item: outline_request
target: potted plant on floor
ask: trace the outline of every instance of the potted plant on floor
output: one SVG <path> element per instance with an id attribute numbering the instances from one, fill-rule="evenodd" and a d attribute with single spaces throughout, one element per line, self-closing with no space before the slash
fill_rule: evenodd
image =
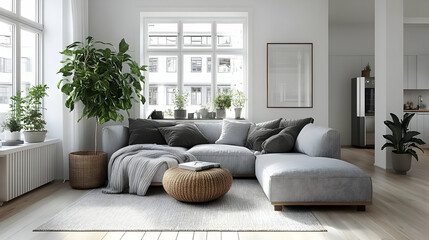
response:
<path id="1" fill-rule="evenodd" d="M 232 96 L 231 91 L 224 91 L 226 92 L 221 92 L 216 96 L 214 100 L 214 104 L 216 109 L 216 114 L 217 118 L 221 119 L 225 118 L 226 114 L 226 109 L 228 109 L 231 107 L 232 101 Z"/>
<path id="2" fill-rule="evenodd" d="M 415 137 L 421 133 L 414 131 L 409 131 L 408 126 L 412 118 L 416 114 L 405 113 L 402 121 L 395 114 L 391 113 L 392 121 L 388 120 L 384 121 L 384 124 L 391 130 L 392 134 L 382 135 L 388 142 L 383 145 L 381 149 L 383 150 L 384 148 L 389 147 L 393 148 L 392 161 L 392 166 L 396 173 L 401 174 L 405 174 L 410 169 L 411 165 L 411 158 L 414 157 L 418 162 L 418 156 L 416 152 L 413 148 L 420 149 L 423 153 L 423 150 L 418 146 L 426 143 L 422 140 Z"/>
<path id="3" fill-rule="evenodd" d="M 243 108 L 245 103 L 247 100 L 246 96 L 245 96 L 244 92 L 237 90 L 234 95 L 233 97 L 232 104 L 234 106 L 235 114 L 235 119 L 240 119 L 241 117 L 242 108 Z"/>
<path id="4" fill-rule="evenodd" d="M 364 77 L 370 77 L 371 68 L 369 64 L 369 62 L 363 70 L 362 69 L 361 76 Z"/>
<path id="5" fill-rule="evenodd" d="M 23 108 L 23 98 L 21 98 L 19 91 L 16 96 L 9 97 L 11 102 L 9 106 L 10 110 L 10 113 L 6 120 L 2 123 L 2 127 L 4 131 L 5 137 L 5 141 L 9 142 L 13 142 L 20 141 L 21 137 L 22 123 L 24 109 Z"/>
<path id="6" fill-rule="evenodd" d="M 73 43 L 67 46 L 65 50 L 61 52 L 67 59 L 62 62 L 64 65 L 58 72 L 62 74 L 63 78 L 58 84 L 58 88 L 67 96 L 65 103 L 66 107 L 73 111 L 77 103 L 82 103 L 83 107 L 79 121 L 83 118 L 95 118 L 94 151 L 85 151 L 70 153 L 69 157 L 82 162 L 90 161 L 99 162 L 103 167 L 107 166 L 107 155 L 105 152 L 97 151 L 97 139 L 98 125 L 111 121 L 123 121 L 124 117 L 119 111 L 126 111 L 128 115 L 133 102 L 138 102 L 145 103 L 145 99 L 142 93 L 142 84 L 144 84 L 144 77 L 141 71 L 146 71 L 146 66 L 140 66 L 127 53 L 129 46 L 123 38 L 119 44 L 119 49 L 114 49 L 112 44 L 95 41 L 89 36 L 86 43 L 78 42 Z M 87 184 L 75 181 L 74 184 L 70 178 L 70 186 L 77 188 L 91 188 L 100 186 L 105 183 L 107 169 L 105 170 L 97 181 Z M 125 71 L 124 67 L 128 67 L 129 71 Z"/>
<path id="7" fill-rule="evenodd" d="M 188 93 L 177 89 L 177 90 L 174 91 L 174 95 L 173 104 L 175 105 L 174 116 L 175 119 L 186 119 L 186 114 L 187 112 L 185 108 L 187 104 L 189 95 Z"/>
<path id="8" fill-rule="evenodd" d="M 42 112 L 43 107 L 42 102 L 43 98 L 48 95 L 47 94 L 48 85 L 36 85 L 27 89 L 28 93 L 23 102 L 24 102 L 23 106 L 24 112 L 23 116 L 24 130 L 24 137 L 26 142 L 32 143 L 43 142 L 46 137 L 47 131 L 45 128 L 46 122 L 43 117 Z"/>

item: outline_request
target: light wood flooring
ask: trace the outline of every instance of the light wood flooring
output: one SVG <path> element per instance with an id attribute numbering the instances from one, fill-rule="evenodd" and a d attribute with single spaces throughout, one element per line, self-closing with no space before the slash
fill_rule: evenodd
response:
<path id="1" fill-rule="evenodd" d="M 225 240 L 268 239 L 272 240 L 283 239 L 417 239 L 429 239 L 429 154 L 421 154 L 419 163 L 413 160 L 412 170 L 406 176 L 396 175 L 373 166 L 374 158 L 373 150 L 348 148 L 342 148 L 342 159 L 357 165 L 372 176 L 374 194 L 373 199 L 373 205 L 367 207 L 366 212 L 357 212 L 354 207 L 312 207 L 313 212 L 328 232 L 229 232 L 85 232 L 81 233 L 71 232 L 32 232 L 32 230 L 48 220 L 56 213 L 78 199 L 88 191 L 71 190 L 67 183 L 53 182 L 5 204 L 0 210 L 0 239 L 12 239 L 16 240 L 39 239 L 47 240 L 52 239 L 70 240 L 75 239 L 82 240 L 86 239 L 105 240 L 147 239 L 168 240 Z"/>

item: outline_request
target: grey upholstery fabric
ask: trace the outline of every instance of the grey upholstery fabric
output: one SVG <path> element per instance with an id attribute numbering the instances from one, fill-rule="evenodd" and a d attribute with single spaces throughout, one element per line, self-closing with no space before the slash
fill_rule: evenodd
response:
<path id="1" fill-rule="evenodd" d="M 251 123 L 234 122 L 234 121 L 223 120 L 222 131 L 220 138 L 214 143 L 219 144 L 227 144 L 231 145 L 244 146 L 246 142 L 247 137 L 249 128 L 251 124 Z"/>
<path id="2" fill-rule="evenodd" d="M 314 123 L 314 119 L 310 117 L 311 118 L 297 119 L 282 119 L 280 123 L 280 127 L 283 128 L 289 127 L 292 126 L 298 126 L 300 131 L 305 125 L 306 125 L 310 123 Z"/>
<path id="3" fill-rule="evenodd" d="M 122 125 L 116 125 L 112 126 L 107 126 L 102 129 L 102 150 L 107 153 L 108 160 L 109 160 L 112 154 L 119 149 L 128 145 L 128 141 L 129 137 L 128 129 L 129 128 Z"/>
<path id="4" fill-rule="evenodd" d="M 280 123 L 282 120 L 282 118 L 278 118 L 278 119 L 267 121 L 255 124 L 257 127 L 261 127 L 271 129 L 279 128 L 280 127 Z"/>
<path id="5" fill-rule="evenodd" d="M 264 191 L 270 201 L 275 203 L 286 202 L 332 203 L 350 203 L 371 202 L 372 198 L 372 187 L 371 178 L 359 168 L 344 161 L 330 158 L 318 157 L 312 157 L 299 153 L 278 153 L 272 154 L 258 155 L 255 162 L 256 176 Z"/>
<path id="6" fill-rule="evenodd" d="M 333 158 L 340 159 L 341 155 L 340 135 L 338 131 L 328 128 L 311 124 L 307 124 L 301 131 L 298 136 L 295 145 L 295 151 L 303 153 L 313 157 L 329 157 Z"/>
<path id="7" fill-rule="evenodd" d="M 218 144 L 206 144 L 202 145 L 197 145 L 187 151 L 192 154 L 200 161 L 220 163 L 221 167 L 226 168 L 234 175 L 254 175 L 255 171 L 255 157 L 253 153 L 248 149 L 244 147 L 238 146 Z"/>
<path id="8" fill-rule="evenodd" d="M 176 125 L 176 122 L 166 121 L 157 121 L 146 119 L 135 119 L 129 118 L 129 145 L 138 144 L 158 144 L 162 145 L 167 144 L 163 136 L 158 129 L 160 127 L 168 127 Z"/>
<path id="9" fill-rule="evenodd" d="M 284 153 L 292 151 L 294 148 L 295 142 L 299 132 L 299 127 L 297 126 L 290 126 L 292 127 L 287 127 L 283 129 L 277 134 L 270 137 L 263 142 L 261 146 L 264 154 L 267 153 Z"/>
<path id="10" fill-rule="evenodd" d="M 262 151 L 262 143 L 267 139 L 274 135 L 278 134 L 282 129 L 280 128 L 271 129 L 260 127 L 258 127 L 254 125 L 252 125 L 249 130 L 246 143 L 246 147 L 253 150 L 258 151 Z"/>
<path id="11" fill-rule="evenodd" d="M 169 127 L 159 127 L 158 129 L 164 137 L 166 141 L 169 146 L 175 146 L 189 148 L 199 144 L 208 144 L 209 142 L 205 136 L 201 132 L 193 123 L 182 123 L 177 125 Z"/>
<path id="12" fill-rule="evenodd" d="M 218 140 L 221 134 L 222 130 L 222 123 L 204 123 L 196 122 L 195 124 L 202 133 L 209 141 L 209 143 L 213 144 L 214 143 Z"/>

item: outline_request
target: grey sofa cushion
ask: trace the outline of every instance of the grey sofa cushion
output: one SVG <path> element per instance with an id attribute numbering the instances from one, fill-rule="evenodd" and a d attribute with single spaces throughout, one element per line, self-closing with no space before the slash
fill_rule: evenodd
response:
<path id="1" fill-rule="evenodd" d="M 247 138 L 246 147 L 253 150 L 258 151 L 262 151 L 262 143 L 267 139 L 274 135 L 278 134 L 282 129 L 280 128 L 271 129 L 260 127 L 259 127 L 252 125 L 249 130 L 249 132 Z"/>
<path id="2" fill-rule="evenodd" d="M 171 122 L 157 121 L 145 119 L 135 119 L 129 118 L 129 145 L 138 144 L 158 144 L 163 145 L 167 144 L 162 134 L 158 131 L 158 127 L 168 127 L 176 125 L 176 122 Z"/>
<path id="3" fill-rule="evenodd" d="M 310 156 L 317 157 L 328 157 L 340 159 L 341 155 L 340 135 L 338 131 L 328 128 L 312 124 L 308 124 L 302 129 L 297 138 L 295 145 L 295 151 L 298 152 L 304 153 Z"/>
<path id="4" fill-rule="evenodd" d="M 164 137 L 168 145 L 171 146 L 190 148 L 196 145 L 201 144 L 208 144 L 209 142 L 207 139 L 193 123 L 185 123 L 169 127 L 159 127 L 158 129 Z"/>
<path id="5" fill-rule="evenodd" d="M 234 122 L 234 121 L 223 120 L 222 127 L 222 132 L 220 138 L 214 143 L 219 144 L 227 144 L 231 145 L 244 146 L 246 142 L 247 137 L 249 128 L 251 124 L 251 123 Z"/>
<path id="6" fill-rule="evenodd" d="M 308 202 L 311 203 L 358 203 L 371 202 L 372 198 L 372 187 L 371 178 L 359 168 L 351 164 L 344 161 L 330 158 L 318 157 L 312 157 L 299 153 L 278 153 L 276 154 L 266 154 L 257 156 L 255 164 L 255 173 L 257 178 L 268 198 L 271 202 L 296 203 Z"/>
<path id="7" fill-rule="evenodd" d="M 208 139 L 209 143 L 215 143 L 219 138 L 221 134 L 222 130 L 222 123 L 204 123 L 196 122 L 195 124 L 204 136 Z"/>
<path id="8" fill-rule="evenodd" d="M 267 121 L 259 123 L 256 124 L 257 127 L 259 127 L 271 129 L 279 128 L 280 127 L 280 123 L 282 120 L 282 118 L 278 118 L 278 119 Z"/>
<path id="9" fill-rule="evenodd" d="M 299 131 L 306 125 L 310 123 L 314 123 L 314 119 L 310 117 L 311 118 L 297 119 L 282 119 L 280 123 L 280 127 L 283 128 L 289 127 L 292 126 L 297 126 L 299 127 Z"/>
<path id="10" fill-rule="evenodd" d="M 216 144 L 206 144 L 202 145 L 197 145 L 187 151 L 192 154 L 200 161 L 220 163 L 222 168 L 226 168 L 234 175 L 254 175 L 255 169 L 255 157 L 253 153 L 248 149 L 244 147 L 230 145 Z"/>
<path id="11" fill-rule="evenodd" d="M 284 153 L 292 151 L 294 148 L 295 142 L 299 132 L 297 126 L 292 126 L 294 127 L 287 127 L 282 130 L 277 134 L 270 137 L 264 141 L 261 145 L 262 149 L 263 149 L 263 153 Z"/>
<path id="12" fill-rule="evenodd" d="M 129 137 L 129 135 L 128 128 L 122 125 L 115 125 L 113 126 L 107 126 L 102 129 L 102 147 L 103 151 L 107 153 L 108 160 L 110 160 L 111 155 L 119 149 L 128 145 Z"/>

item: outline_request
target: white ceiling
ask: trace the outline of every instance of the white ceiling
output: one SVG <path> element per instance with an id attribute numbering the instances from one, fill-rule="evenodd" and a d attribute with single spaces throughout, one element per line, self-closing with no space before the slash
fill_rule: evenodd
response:
<path id="1" fill-rule="evenodd" d="M 375 0 L 329 0 L 329 24 L 336 25 L 363 24 L 374 24 L 374 16 Z M 418 17 L 429 18 L 429 0 L 404 0 L 404 17 Z"/>

